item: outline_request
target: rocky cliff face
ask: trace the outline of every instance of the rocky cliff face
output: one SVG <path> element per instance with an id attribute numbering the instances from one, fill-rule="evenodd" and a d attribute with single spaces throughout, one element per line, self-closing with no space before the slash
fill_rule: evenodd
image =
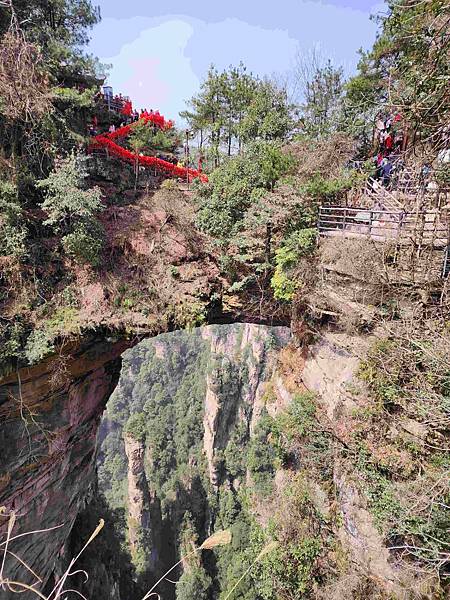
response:
<path id="1" fill-rule="evenodd" d="M 11 542 L 10 551 L 26 561 L 28 566 L 44 583 L 48 580 L 55 568 L 77 515 L 89 496 L 96 480 L 95 466 L 96 438 L 102 412 L 119 379 L 122 353 L 130 343 L 122 341 L 109 341 L 103 336 L 86 335 L 61 347 L 57 354 L 32 367 L 23 368 L 2 378 L 0 382 L 0 505 L 3 513 L 0 517 L 0 534 L 3 540 L 7 530 L 9 515 L 13 513 L 17 516 L 13 534 L 21 536 Z M 10 554 L 6 560 L 2 575 L 6 579 L 32 584 L 37 578 Z M 3 597 L 7 600 L 15 594 L 2 590 Z M 32 531 L 49 530 L 31 535 L 22 535 Z"/>
<path id="2" fill-rule="evenodd" d="M 202 332 L 203 338 L 209 342 L 211 352 L 217 359 L 213 368 L 206 378 L 206 392 L 204 406 L 203 429 L 204 427 L 203 448 L 207 459 L 210 483 L 216 487 L 219 480 L 217 454 L 224 450 L 230 438 L 230 433 L 237 421 L 244 423 L 249 435 L 251 435 L 264 406 L 263 396 L 274 370 L 277 355 L 269 350 L 272 341 L 276 340 L 278 345 L 286 345 L 290 337 L 290 329 L 282 327 L 269 328 L 253 324 L 243 324 L 230 330 L 225 335 L 215 328 L 205 328 Z"/>
<path id="3" fill-rule="evenodd" d="M 135 439 L 130 435 L 124 435 L 124 445 L 128 463 L 127 483 L 128 531 L 128 541 L 132 556 L 136 557 L 138 553 L 143 552 L 139 560 L 141 570 L 147 569 L 153 572 L 157 572 L 161 554 L 161 541 L 162 526 L 160 502 L 154 493 L 150 492 L 144 466 L 145 446 L 143 442 Z"/>
<path id="4" fill-rule="evenodd" d="M 336 442 L 332 463 L 332 476 L 335 489 L 334 503 L 340 517 L 335 526 L 335 536 L 352 562 L 352 572 L 345 575 L 345 586 L 341 585 L 344 577 L 334 586 L 326 590 L 330 597 L 354 599 L 363 584 L 364 578 L 368 578 L 377 591 L 370 589 L 376 597 L 396 598 L 403 600 L 419 597 L 424 598 L 434 598 L 432 589 L 436 582 L 432 573 L 423 579 L 420 571 L 402 563 L 392 555 L 387 546 L 391 545 L 381 531 L 370 505 L 370 498 L 364 476 L 350 449 L 355 442 L 355 434 L 358 430 L 357 415 L 367 409 L 370 393 L 359 376 L 358 371 L 361 365 L 361 358 L 366 356 L 376 337 L 327 332 L 315 343 L 308 350 L 304 366 L 300 373 L 302 384 L 317 394 L 317 402 L 322 414 L 322 424 L 331 432 Z M 388 435 L 382 441 L 382 452 L 388 452 L 390 440 Z M 370 439 L 372 433 L 368 433 L 367 444 L 373 443 Z M 387 502 L 393 502 L 386 492 Z M 391 416 L 391 430 L 395 429 Z"/>
<path id="5" fill-rule="evenodd" d="M 314 513 L 322 515 L 328 525 L 326 530 L 348 559 L 353 571 L 326 585 L 318 597 L 356 598 L 365 580 L 375 581 L 385 597 L 410 598 L 410 585 L 392 560 L 360 486 L 361 478 L 347 449 L 352 443 L 352 420 L 367 398 L 367 389 L 355 394 L 360 357 L 365 355 L 372 339 L 327 332 L 306 350 L 286 348 L 290 337 L 289 329 L 244 324 L 225 327 L 213 327 L 149 339 L 125 354 L 121 382 L 112 397 L 102 426 L 100 480 L 111 485 L 104 490 L 115 508 L 126 507 L 128 540 L 136 567 L 153 574 L 177 561 L 179 550 L 203 539 L 215 528 L 231 526 L 239 514 L 243 524 L 247 518 L 239 501 L 240 488 L 256 489 L 256 479 L 245 472 L 250 454 L 257 459 L 256 476 L 266 468 L 266 450 L 271 446 L 270 433 L 257 430 L 264 414 L 274 417 L 295 402 L 295 396 L 307 390 L 315 393 L 316 430 L 326 434 L 327 443 L 319 452 L 329 452 L 325 485 L 306 465 L 315 439 L 287 454 L 286 463 L 271 472 L 274 486 L 270 496 L 261 496 L 252 509 L 262 527 L 279 511 L 289 516 L 285 491 L 301 472 L 301 493 L 307 492 Z M 0 505 L 6 508 L 1 524 L 4 534 L 11 510 L 18 514 L 14 534 L 61 526 L 54 530 L 13 539 L 9 549 L 23 559 L 44 581 L 61 573 L 60 555 L 77 551 L 80 547 L 67 542 L 71 528 L 95 483 L 95 457 L 96 435 L 102 411 L 117 382 L 124 345 L 93 338 L 81 345 L 67 348 L 63 355 L 5 378 L 0 389 L 0 417 L 7 425 L 0 430 L 1 456 Z M 12 555 L 7 555 L 3 577 L 35 582 Z M 145 429 L 143 439 L 121 433 L 129 417 L 142 413 Z M 115 564 L 115 576 L 107 575 L 110 597 L 119 599 L 120 565 Z M 212 568 L 199 562 L 180 577 L 197 577 L 199 570 Z M 86 566 L 95 577 L 107 572 L 102 564 Z M 2 589 L 2 597 L 11 600 L 16 596 Z M 96 524 L 91 520 L 83 536 Z M 255 437 L 261 445 L 250 448 Z M 320 462 L 320 454 L 312 457 Z"/>
<path id="6" fill-rule="evenodd" d="M 50 576 L 79 511 L 84 504 L 95 479 L 95 451 L 97 430 L 105 404 L 116 384 L 120 373 L 120 355 L 125 346 L 121 343 L 110 343 L 93 338 L 77 346 L 67 347 L 61 356 L 52 358 L 33 368 L 23 369 L 3 380 L 0 389 L 0 418 L 3 424 L 0 430 L 0 506 L 4 506 L 6 515 L 1 521 L 2 535 L 6 531 L 8 515 L 13 511 L 17 516 L 13 535 L 54 528 L 50 531 L 24 536 L 12 541 L 9 549 L 25 560 L 30 568 L 45 582 Z M 12 580 L 33 583 L 36 579 L 10 554 L 6 560 L 3 576 Z M 9 599 L 16 595 L 2 590 L 2 598 Z"/>
<path id="7" fill-rule="evenodd" d="M 365 355 L 370 340 L 355 336 L 328 333 L 310 348 L 301 376 L 304 386 L 318 394 L 318 398 L 337 437 L 341 439 L 345 434 L 345 423 L 350 414 L 358 408 L 351 390 L 356 381 L 356 376 L 360 361 L 359 357 Z M 401 597 L 392 567 L 389 562 L 389 553 L 380 534 L 375 527 L 373 519 L 365 504 L 364 500 L 359 492 L 349 464 L 344 463 L 336 458 L 333 468 L 333 479 L 336 487 L 338 507 L 342 518 L 342 525 L 337 534 L 343 545 L 350 553 L 355 564 L 363 571 L 380 581 L 385 589 Z"/>

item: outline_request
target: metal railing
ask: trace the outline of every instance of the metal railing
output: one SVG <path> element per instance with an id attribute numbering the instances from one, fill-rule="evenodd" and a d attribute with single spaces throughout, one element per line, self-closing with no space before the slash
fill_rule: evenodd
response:
<path id="1" fill-rule="evenodd" d="M 393 244 L 395 248 L 396 263 L 405 279 L 424 280 L 446 278 L 450 275 L 450 223 L 437 211 L 413 212 L 331 206 L 321 206 L 319 210 L 318 226 L 319 236 L 326 237 L 365 238 L 376 242 Z M 406 249 L 408 254 L 413 253 L 415 259 L 408 265 L 400 258 Z"/>
<path id="2" fill-rule="evenodd" d="M 110 111 L 120 113 L 124 106 L 126 101 L 130 99 L 127 97 L 122 97 L 122 99 L 118 98 L 108 95 L 102 95 L 102 101 L 106 108 Z"/>
<path id="3" fill-rule="evenodd" d="M 450 244 L 446 249 L 444 254 L 444 258 L 442 272 L 442 278 L 445 279 L 449 277 L 450 273 Z"/>
<path id="4" fill-rule="evenodd" d="M 375 209 L 321 206 L 319 210 L 318 228 L 320 236 L 368 237 L 376 241 L 391 241 L 403 244 L 415 243 L 421 245 L 432 245 L 438 248 L 446 247 L 449 242 L 449 233 L 448 224 L 441 220 L 439 213 L 431 211 L 418 212 L 394 211 Z"/>

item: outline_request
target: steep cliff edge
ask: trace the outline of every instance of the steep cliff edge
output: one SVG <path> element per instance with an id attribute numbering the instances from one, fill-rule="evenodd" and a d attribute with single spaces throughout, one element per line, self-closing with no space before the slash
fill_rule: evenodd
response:
<path id="1" fill-rule="evenodd" d="M 204 432 L 203 447 L 207 459 L 210 482 L 214 485 L 220 483 L 219 462 L 216 456 L 224 451 L 230 439 L 230 434 L 237 423 L 244 427 L 248 436 L 252 434 L 264 408 L 263 397 L 275 367 L 275 353 L 270 354 L 270 346 L 276 341 L 275 345 L 286 345 L 290 338 L 290 331 L 286 328 L 268 328 L 244 323 L 239 328 L 235 328 L 223 335 L 213 328 L 205 328 L 202 332 L 202 337 L 210 343 L 210 351 L 216 358 L 206 378 L 206 390 L 203 423 Z"/>
<path id="2" fill-rule="evenodd" d="M 137 440 L 125 433 L 124 440 L 125 453 L 128 461 L 127 485 L 128 529 L 128 544 L 133 558 L 140 571 L 148 570 L 153 573 L 157 573 L 161 564 L 161 551 L 163 534 L 160 502 L 150 490 L 145 473 L 144 460 L 145 447 L 142 441 Z"/>
<path id="3" fill-rule="evenodd" d="M 119 378 L 121 361 L 120 356 L 127 344 L 119 342 L 114 343 L 93 337 L 82 344 L 65 348 L 64 356 L 50 358 L 35 367 L 21 369 L 3 380 L 0 390 L 0 413 L 3 425 L 0 431 L 1 459 L 1 475 L 0 506 L 6 507 L 6 514 L 13 510 L 17 516 L 14 535 L 58 527 L 51 531 L 21 537 L 11 543 L 10 550 L 26 561 L 29 567 L 45 582 L 53 570 L 57 556 L 64 544 L 78 513 L 85 503 L 91 487 L 95 482 L 95 450 L 97 430 L 104 407 Z M 13 580 L 35 582 L 33 578 L 13 556 L 7 556 L 4 575 Z M 14 594 L 4 591 L 2 597 L 9 598 Z M 2 531 L 6 531 L 6 516 L 2 524 Z"/>
<path id="4" fill-rule="evenodd" d="M 68 272 L 63 278 L 58 267 L 46 274 L 50 289 L 45 303 L 34 300 L 36 292 L 27 277 L 23 277 L 2 305 L 2 316 L 12 328 L 10 336 L 2 330 L 4 344 L 0 353 L 0 447 L 0 505 L 5 507 L 6 517 L 0 517 L 0 531 L 3 537 L 7 529 L 7 518 L 12 510 L 18 515 L 14 531 L 18 534 L 63 525 L 53 531 L 15 540 L 11 549 L 45 582 L 54 568 L 55 560 L 95 480 L 95 457 L 96 435 L 101 414 L 119 378 L 122 352 L 146 336 L 156 335 L 173 328 L 189 326 L 223 318 L 220 299 L 222 283 L 206 237 L 196 230 L 186 196 L 177 190 L 159 190 L 151 199 L 145 195 L 132 205 L 107 207 L 103 213 L 106 240 L 104 264 L 99 269 L 67 263 L 63 266 Z M 18 561 L 9 556 L 2 576 L 14 579 L 19 572 L 23 581 L 30 583 L 36 579 Z M 23 304 L 18 297 L 28 299 Z"/>
<path id="5" fill-rule="evenodd" d="M 151 540 L 156 523 L 152 518 L 146 519 L 142 484 L 144 477 L 150 491 L 147 495 L 161 502 L 163 520 L 161 537 L 168 541 L 172 549 L 164 558 L 175 563 L 184 549 L 190 550 L 195 540 L 201 541 L 216 527 L 218 517 L 214 503 L 225 490 L 236 490 L 246 479 L 245 455 L 254 429 L 265 408 L 264 397 L 275 371 L 277 351 L 290 341 L 289 328 L 260 326 L 253 324 L 237 324 L 227 326 L 210 326 L 189 332 L 178 332 L 147 340 L 125 354 L 121 380 L 109 403 L 102 423 L 99 462 L 100 486 L 112 507 L 125 507 L 131 517 L 128 524 L 128 538 L 133 554 L 141 556 L 152 551 L 155 540 Z M 191 569 L 183 569 L 182 577 L 196 579 L 203 562 L 194 561 Z M 141 537 L 135 535 L 137 521 L 141 527 Z M 138 559 L 135 565 L 142 573 L 143 562 Z M 146 567 L 151 580 L 152 566 L 148 560 Z M 235 461 L 235 470 L 226 464 Z"/>
<path id="6" fill-rule="evenodd" d="M 436 569 L 427 556 L 411 557 L 408 550 L 434 536 L 432 550 L 439 561 L 444 554 L 440 540 L 443 532 L 445 495 L 444 462 L 433 446 L 440 442 L 438 394 L 440 382 L 436 353 L 419 355 L 429 369 L 420 389 L 434 411 L 436 426 L 433 431 L 421 422 L 422 396 L 395 396 L 399 380 L 404 391 L 411 363 L 399 358 L 400 351 L 410 358 L 409 336 L 404 349 L 383 338 L 383 328 L 364 334 L 322 329 L 306 348 L 289 344 L 290 330 L 248 324 L 214 326 L 152 337 L 124 353 L 120 383 L 112 394 L 99 432 L 99 484 L 111 508 L 127 512 L 123 526 L 136 571 L 133 593 L 144 594 L 162 568 L 168 568 L 216 529 L 230 528 L 234 547 L 215 551 L 214 557 L 202 556 L 174 572 L 177 600 L 197 594 L 216 596 L 236 583 L 266 545 L 276 541 L 275 548 L 248 577 L 252 599 L 296 596 L 298 592 L 314 599 L 360 600 L 365 597 L 404 600 L 441 593 Z M 6 467 L 0 503 L 18 514 L 17 533 L 64 524 L 61 529 L 14 540 L 10 547 L 44 578 L 61 573 L 60 554 L 73 553 L 83 525 L 94 523 L 83 509 L 90 491 L 95 489 L 95 437 L 103 407 L 116 383 L 124 344 L 92 339 L 82 347 L 69 348 L 65 361 L 49 359 L 38 367 L 23 371 L 5 381 L 0 408 L 10 427 L 1 432 Z M 106 553 L 107 561 L 95 556 L 85 566 L 93 576 L 108 573 L 102 591 L 122 600 L 119 589 L 127 589 L 120 567 Z M 20 565 L 9 555 L 4 568 L 9 577 L 19 576 Z M 134 573 L 124 557 L 129 580 Z M 419 370 L 410 375 L 416 387 Z M 67 538 L 78 513 L 78 524 Z M 169 589 L 164 597 L 173 597 L 174 588 Z M 88 589 L 98 592 L 91 579 Z M 419 508 L 411 515 L 411 505 Z"/>
<path id="7" fill-rule="evenodd" d="M 401 324 L 395 338 L 387 339 L 384 328 L 375 329 L 371 335 L 348 334 L 341 332 L 324 332 L 308 350 L 301 376 L 302 384 L 317 395 L 318 421 L 333 439 L 330 475 L 335 492 L 329 497 L 330 507 L 334 505 L 339 518 L 334 522 L 334 536 L 352 566 L 344 568 L 337 579 L 322 590 L 324 597 L 354 598 L 366 593 L 379 597 L 403 600 L 419 597 L 433 598 L 444 592 L 440 586 L 439 570 L 434 567 L 443 559 L 443 587 L 445 588 L 445 566 L 444 529 L 449 517 L 435 505 L 434 491 L 443 502 L 446 497 L 445 468 L 436 467 L 441 460 L 440 448 L 426 441 L 431 432 L 420 422 L 423 418 L 422 395 L 427 395 L 430 404 L 433 393 L 440 389 L 438 367 L 447 346 L 444 337 L 441 341 L 444 347 L 433 350 L 427 358 L 421 355 L 419 360 L 430 360 L 427 384 L 417 381 L 417 365 L 410 361 L 410 343 L 415 341 L 413 333 L 400 344 Z M 415 389 L 410 399 L 406 394 L 409 373 L 413 374 Z M 445 427 L 445 422 L 437 416 L 435 434 L 440 438 L 439 427 Z M 416 331 L 416 340 L 425 333 Z M 436 536 L 429 547 L 430 536 Z M 422 554 L 416 550 L 423 544 Z M 419 497 L 411 496 L 412 489 Z M 433 381 L 432 371 L 437 378 Z"/>
<path id="8" fill-rule="evenodd" d="M 410 557 L 412 546 L 437 535 L 429 552 L 444 560 L 442 513 L 427 489 L 432 489 L 445 504 L 444 471 L 431 461 L 426 475 L 414 459 L 430 461 L 426 433 L 418 415 L 406 417 L 400 410 L 381 409 L 372 378 L 385 371 L 373 370 L 376 352 L 392 350 L 391 344 L 384 341 L 382 327 L 369 334 L 344 333 L 336 328 L 322 329 L 305 348 L 289 344 L 289 331 L 246 324 L 233 326 L 205 328 L 191 335 L 161 336 L 127 353 L 121 382 L 111 401 L 103 426 L 106 436 L 102 442 L 100 476 L 108 501 L 117 506 L 129 504 L 130 496 L 121 484 L 134 461 L 120 462 L 122 428 L 132 428 L 140 438 L 139 452 L 151 492 L 161 500 L 163 535 L 170 537 L 172 554 L 166 555 L 167 568 L 216 529 L 230 528 L 233 538 L 233 550 L 216 550 L 214 559 L 203 556 L 174 573 L 177 599 L 211 594 L 215 598 L 238 582 L 239 578 L 268 544 L 276 543 L 272 552 L 248 578 L 248 594 L 251 599 L 282 597 L 351 600 L 367 598 L 409 600 L 418 596 L 429 599 L 440 592 L 439 576 L 427 555 Z M 419 510 L 412 516 L 410 490 L 420 490 Z M 421 435 L 422 451 L 412 440 Z M 391 400 L 394 389 L 384 379 Z"/>

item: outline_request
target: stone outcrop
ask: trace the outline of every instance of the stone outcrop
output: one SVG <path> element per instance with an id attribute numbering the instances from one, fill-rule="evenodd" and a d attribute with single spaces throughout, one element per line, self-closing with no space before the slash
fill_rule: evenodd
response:
<path id="1" fill-rule="evenodd" d="M 306 388 L 317 393 L 319 402 L 328 419 L 329 426 L 334 432 L 338 440 L 344 438 L 347 432 L 346 421 L 358 406 L 352 393 L 352 388 L 357 382 L 357 373 L 360 363 L 360 357 L 365 356 L 371 339 L 339 333 L 326 333 L 309 350 L 302 374 L 302 381 Z M 389 552 L 381 535 L 374 524 L 374 520 L 357 485 L 358 478 L 351 460 L 347 462 L 335 457 L 333 468 L 333 477 L 336 493 L 337 507 L 342 517 L 342 525 L 337 532 L 337 536 L 348 551 L 359 573 L 366 573 L 379 582 L 390 593 L 399 599 L 408 597 L 401 590 L 398 573 L 395 572 L 390 562 Z"/>
<path id="2" fill-rule="evenodd" d="M 0 390 L 0 420 L 2 424 L 0 431 L 0 506 L 5 507 L 5 516 L 0 522 L 3 540 L 7 525 L 7 517 L 12 511 L 17 515 L 13 535 L 58 527 L 52 530 L 21 537 L 11 542 L 10 550 L 26 561 L 29 567 L 45 582 L 50 576 L 79 511 L 85 503 L 95 479 L 95 453 L 97 429 L 105 405 L 119 378 L 121 362 L 120 356 L 126 343 L 106 341 L 98 338 L 92 338 L 79 345 L 66 346 L 63 355 L 48 359 L 35 367 L 22 369 L 2 380 Z M 6 560 L 3 576 L 26 583 L 33 583 L 35 578 L 10 554 Z M 2 599 L 8 600 L 17 596 L 7 591 L 2 591 Z"/>
<path id="3" fill-rule="evenodd" d="M 127 486 L 128 524 L 128 539 L 132 556 L 141 553 L 145 562 L 142 567 L 153 572 L 157 571 L 160 558 L 160 544 L 162 525 L 160 501 L 150 491 L 145 472 L 144 461 L 146 450 L 144 443 L 135 439 L 127 433 L 124 437 L 126 455 L 128 460 Z"/>
<path id="4" fill-rule="evenodd" d="M 347 388 L 352 383 L 360 361 L 353 345 L 362 343 L 360 338 L 351 338 L 342 334 L 328 333 L 320 338 L 320 340 L 309 349 L 308 356 L 302 372 L 302 382 L 308 390 L 318 393 L 324 405 L 328 418 L 332 420 L 337 417 L 345 407 L 354 406 Z"/>
<path id="5" fill-rule="evenodd" d="M 264 394 L 274 369 L 274 354 L 270 352 L 271 337 L 280 346 L 287 344 L 290 338 L 290 329 L 283 327 L 266 327 L 248 323 L 233 327 L 224 337 L 216 328 L 204 328 L 203 333 L 204 339 L 209 340 L 211 352 L 216 358 L 215 368 L 207 377 L 207 387 L 205 399 L 203 423 L 204 427 L 204 440 L 203 447 L 207 460 L 210 480 L 213 485 L 217 485 L 219 477 L 216 458 L 217 452 L 224 449 L 229 439 L 230 426 L 237 420 L 246 423 L 250 436 L 264 407 Z"/>

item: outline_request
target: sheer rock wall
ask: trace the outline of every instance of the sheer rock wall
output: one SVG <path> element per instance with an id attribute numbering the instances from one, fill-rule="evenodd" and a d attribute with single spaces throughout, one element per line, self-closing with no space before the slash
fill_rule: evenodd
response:
<path id="1" fill-rule="evenodd" d="M 34 367 L 23 369 L 0 381 L 0 418 L 2 425 L 0 432 L 0 506 L 5 507 L 0 523 L 3 540 L 9 516 L 13 510 L 17 519 L 12 535 L 50 528 L 54 530 L 21 537 L 10 542 L 10 550 L 26 561 L 29 567 L 45 582 L 50 576 L 79 511 L 83 506 L 95 481 L 95 454 L 97 430 L 104 407 L 119 378 L 121 362 L 120 356 L 125 347 L 124 343 L 115 343 L 93 338 L 80 345 L 66 348 L 64 357 L 53 357 Z M 31 583 L 35 580 L 12 555 L 8 555 L 3 575 L 11 579 Z M 16 598 L 12 592 L 2 591 L 2 599 Z"/>

